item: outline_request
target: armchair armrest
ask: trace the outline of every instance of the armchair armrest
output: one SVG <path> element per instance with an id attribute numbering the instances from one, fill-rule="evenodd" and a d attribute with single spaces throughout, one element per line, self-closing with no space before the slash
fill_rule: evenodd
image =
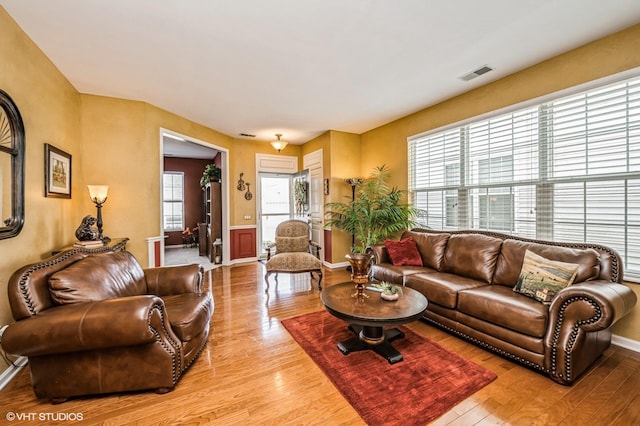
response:
<path id="1" fill-rule="evenodd" d="M 321 247 L 317 242 L 311 241 L 309 243 L 310 249 L 312 254 L 319 259 L 320 259 L 320 255 Z"/>
<path id="2" fill-rule="evenodd" d="M 267 260 L 269 260 L 271 258 L 272 254 L 272 250 L 276 248 L 276 244 L 275 242 L 271 242 L 265 246 L 265 250 L 267 253 Z"/>
<path id="3" fill-rule="evenodd" d="M 195 264 L 190 265 L 161 267 L 144 269 L 144 272 L 147 284 L 147 291 L 151 294 L 162 296 L 174 295 L 188 293 L 201 293 L 202 289 L 204 272 L 202 266 Z"/>
<path id="4" fill-rule="evenodd" d="M 572 285 L 561 290 L 554 298 L 551 303 L 549 313 L 549 325 L 545 338 L 545 349 L 550 352 L 546 366 L 554 380 L 564 383 L 569 383 L 587 367 L 593 360 L 585 358 L 585 354 L 602 352 L 585 350 L 585 346 L 593 345 L 604 350 L 610 343 L 610 331 L 600 339 L 598 332 L 606 330 L 631 311 L 636 303 L 637 298 L 634 292 L 625 285 L 609 281 L 597 280 Z"/>
<path id="5" fill-rule="evenodd" d="M 10 324 L 3 335 L 2 345 L 6 352 L 17 355 L 32 356 L 94 350 L 106 348 L 129 346 L 151 343 L 159 339 L 167 341 L 174 347 L 179 341 L 172 331 L 164 311 L 164 303 L 159 297 L 151 295 L 142 295 L 91 302 L 65 305 L 51 308 L 31 317 Z"/>

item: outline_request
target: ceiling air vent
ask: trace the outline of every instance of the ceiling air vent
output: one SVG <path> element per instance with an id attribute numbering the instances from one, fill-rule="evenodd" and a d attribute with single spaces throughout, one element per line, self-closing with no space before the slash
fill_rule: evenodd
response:
<path id="1" fill-rule="evenodd" d="M 464 81 L 469 81 L 488 72 L 493 70 L 493 69 L 486 65 L 485 65 L 473 71 L 458 78 Z"/>
<path id="2" fill-rule="evenodd" d="M 254 138 L 257 136 L 253 134 L 243 133 L 238 134 L 243 137 L 249 137 Z"/>

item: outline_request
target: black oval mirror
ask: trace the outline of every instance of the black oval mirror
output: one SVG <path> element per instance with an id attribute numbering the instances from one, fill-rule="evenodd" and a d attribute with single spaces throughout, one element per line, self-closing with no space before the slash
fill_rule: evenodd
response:
<path id="1" fill-rule="evenodd" d="M 19 234 L 24 224 L 24 175 L 25 153 L 25 134 L 23 121 L 16 105 L 7 93 L 0 89 L 0 220 L 0 239 L 10 238 Z"/>

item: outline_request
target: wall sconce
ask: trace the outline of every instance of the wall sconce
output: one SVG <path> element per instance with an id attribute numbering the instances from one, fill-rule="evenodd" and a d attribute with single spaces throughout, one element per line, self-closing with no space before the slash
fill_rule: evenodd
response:
<path id="1" fill-rule="evenodd" d="M 282 135 L 283 134 L 276 134 L 277 140 L 270 142 L 270 143 L 273 147 L 275 149 L 279 152 L 285 148 L 288 144 L 289 143 L 280 139 Z"/>
<path id="2" fill-rule="evenodd" d="M 98 229 L 98 238 L 105 243 L 109 242 L 111 238 L 103 236 L 102 231 L 103 222 L 101 213 L 102 205 L 106 202 L 108 194 L 108 185 L 88 185 L 89 195 L 92 202 L 96 205 L 97 209 L 97 220 L 96 224 Z"/>

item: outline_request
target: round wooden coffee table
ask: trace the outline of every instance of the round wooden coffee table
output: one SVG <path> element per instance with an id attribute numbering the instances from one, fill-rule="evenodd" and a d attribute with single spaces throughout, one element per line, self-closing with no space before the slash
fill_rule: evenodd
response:
<path id="1" fill-rule="evenodd" d="M 351 297 L 355 292 L 355 283 L 347 282 L 325 288 L 321 294 L 321 299 L 327 311 L 336 317 L 349 323 L 349 329 L 357 335 L 338 344 L 338 348 L 344 355 L 361 350 L 372 350 L 384 357 L 392 364 L 402 361 L 404 357 L 390 344 L 394 340 L 404 337 L 404 333 L 396 328 L 386 329 L 384 327 L 396 326 L 414 321 L 420 318 L 426 310 L 428 303 L 426 298 L 420 292 L 403 286 L 403 293 L 397 301 L 390 302 L 382 300 L 378 292 L 366 290 L 364 292 L 367 297 Z"/>

